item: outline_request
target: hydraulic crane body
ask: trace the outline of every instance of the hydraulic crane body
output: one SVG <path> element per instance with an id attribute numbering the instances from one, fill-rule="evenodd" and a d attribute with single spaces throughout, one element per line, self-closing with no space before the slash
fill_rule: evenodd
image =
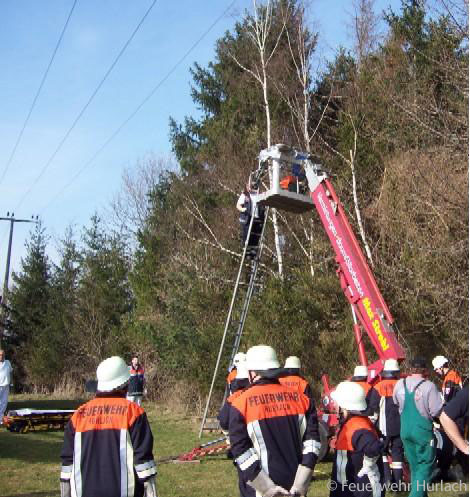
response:
<path id="1" fill-rule="evenodd" d="M 291 200 L 292 194 L 280 191 L 278 186 L 281 173 L 286 167 L 301 166 L 305 172 L 310 193 L 309 198 L 305 195 L 297 195 L 297 203 L 304 201 L 306 211 L 310 202 L 313 202 L 336 256 L 337 272 L 342 290 L 351 307 L 355 324 L 355 337 L 357 342 L 361 363 L 368 366 L 370 381 L 381 373 L 385 359 L 393 358 L 402 361 L 406 356 L 397 339 L 393 318 L 373 276 L 340 202 L 326 172 L 317 164 L 309 153 L 300 152 L 288 146 L 279 144 L 262 151 L 260 155 L 260 163 L 259 172 L 271 166 L 272 188 L 258 197 L 257 202 L 270 206 L 274 205 L 298 213 L 299 209 Z M 378 355 L 378 360 L 369 365 L 366 354 L 359 323 L 368 335 Z M 284 195 L 285 205 L 281 204 Z"/>

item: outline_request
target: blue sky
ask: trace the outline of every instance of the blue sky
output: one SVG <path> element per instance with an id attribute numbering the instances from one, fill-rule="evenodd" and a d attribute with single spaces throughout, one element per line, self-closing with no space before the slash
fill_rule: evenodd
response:
<path id="1" fill-rule="evenodd" d="M 203 66 L 213 59 L 216 40 L 233 27 L 245 9 L 252 10 L 252 0 L 157 1 L 144 23 L 87 110 L 42 177 L 17 209 L 18 205 L 32 185 L 110 65 L 151 4 L 152 0 L 127 1 L 123 0 L 78 0 L 61 44 L 13 160 L 0 187 L 0 217 L 15 209 L 15 217 L 28 218 L 39 213 L 52 240 L 47 252 L 56 259 L 54 239 L 60 238 L 68 225 L 83 226 L 92 214 L 103 209 L 120 189 L 122 171 L 150 153 L 163 158 L 171 155 L 168 130 L 169 115 L 181 122 L 185 115 L 195 115 L 197 111 L 191 99 L 189 67 L 196 61 Z M 3 0 L 0 5 L 0 179 L 74 0 Z M 351 46 L 349 23 L 353 5 L 349 0 L 313 0 L 311 4 L 312 25 L 320 34 L 319 57 L 331 59 L 337 46 Z M 98 157 L 54 203 L 49 203 L 56 195 L 87 162 L 152 89 L 213 23 L 233 3 L 232 7 L 209 32 L 140 111 Z M 18 223 L 15 227 L 13 246 L 12 269 L 18 271 L 29 231 L 28 225 Z M 2 221 L 0 225 L 0 282 L 3 286 L 9 223 Z M 399 10 L 400 0 L 376 0 L 376 10 L 381 11 L 390 5 Z"/>

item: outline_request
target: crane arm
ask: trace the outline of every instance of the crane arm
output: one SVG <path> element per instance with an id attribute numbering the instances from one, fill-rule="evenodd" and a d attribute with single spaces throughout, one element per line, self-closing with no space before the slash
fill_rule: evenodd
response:
<path id="1" fill-rule="evenodd" d="M 341 287 L 353 310 L 370 339 L 380 359 L 375 366 L 378 374 L 381 369 L 380 362 L 390 358 L 401 360 L 405 358 L 405 354 L 397 339 L 393 318 L 379 290 L 374 277 L 368 265 L 336 193 L 325 172 L 317 165 L 312 163 L 311 159 L 305 159 L 304 165 L 311 197 L 336 255 L 336 261 L 338 265 L 337 273 L 340 281 Z"/>

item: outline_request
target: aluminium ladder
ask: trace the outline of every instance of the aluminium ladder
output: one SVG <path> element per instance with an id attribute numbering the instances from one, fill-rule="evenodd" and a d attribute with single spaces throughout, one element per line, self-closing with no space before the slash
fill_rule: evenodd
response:
<path id="1" fill-rule="evenodd" d="M 230 306 L 226 321 L 217 359 L 213 374 L 210 390 L 208 395 L 199 433 L 200 439 L 205 428 L 212 395 L 217 377 L 229 329 L 232 324 L 236 324 L 237 320 L 232 319 L 233 314 L 237 297 L 243 297 L 239 293 L 241 278 L 245 264 L 249 247 L 249 243 L 252 232 L 256 206 L 253 206 L 251 219 L 238 272 L 237 278 L 235 283 Z M 261 232 L 258 242 L 255 256 L 252 262 L 248 285 L 244 297 L 238 320 L 237 328 L 235 332 L 230 358 L 229 365 L 233 364 L 234 356 L 238 351 L 246 319 L 253 294 L 258 268 L 263 246 L 263 241 L 269 209 L 267 207 Z M 227 389 L 225 389 L 224 402 L 227 396 Z"/>

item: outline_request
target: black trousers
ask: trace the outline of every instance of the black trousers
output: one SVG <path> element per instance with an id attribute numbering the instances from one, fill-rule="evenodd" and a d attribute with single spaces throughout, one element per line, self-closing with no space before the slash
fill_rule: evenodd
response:
<path id="1" fill-rule="evenodd" d="M 254 219 L 249 241 L 248 246 L 253 247 L 258 247 L 260 238 L 263 228 L 264 220 L 258 219 Z M 247 223 L 241 223 L 241 237 L 242 245 L 244 245 L 247 238 L 250 225 L 250 218 Z"/>

